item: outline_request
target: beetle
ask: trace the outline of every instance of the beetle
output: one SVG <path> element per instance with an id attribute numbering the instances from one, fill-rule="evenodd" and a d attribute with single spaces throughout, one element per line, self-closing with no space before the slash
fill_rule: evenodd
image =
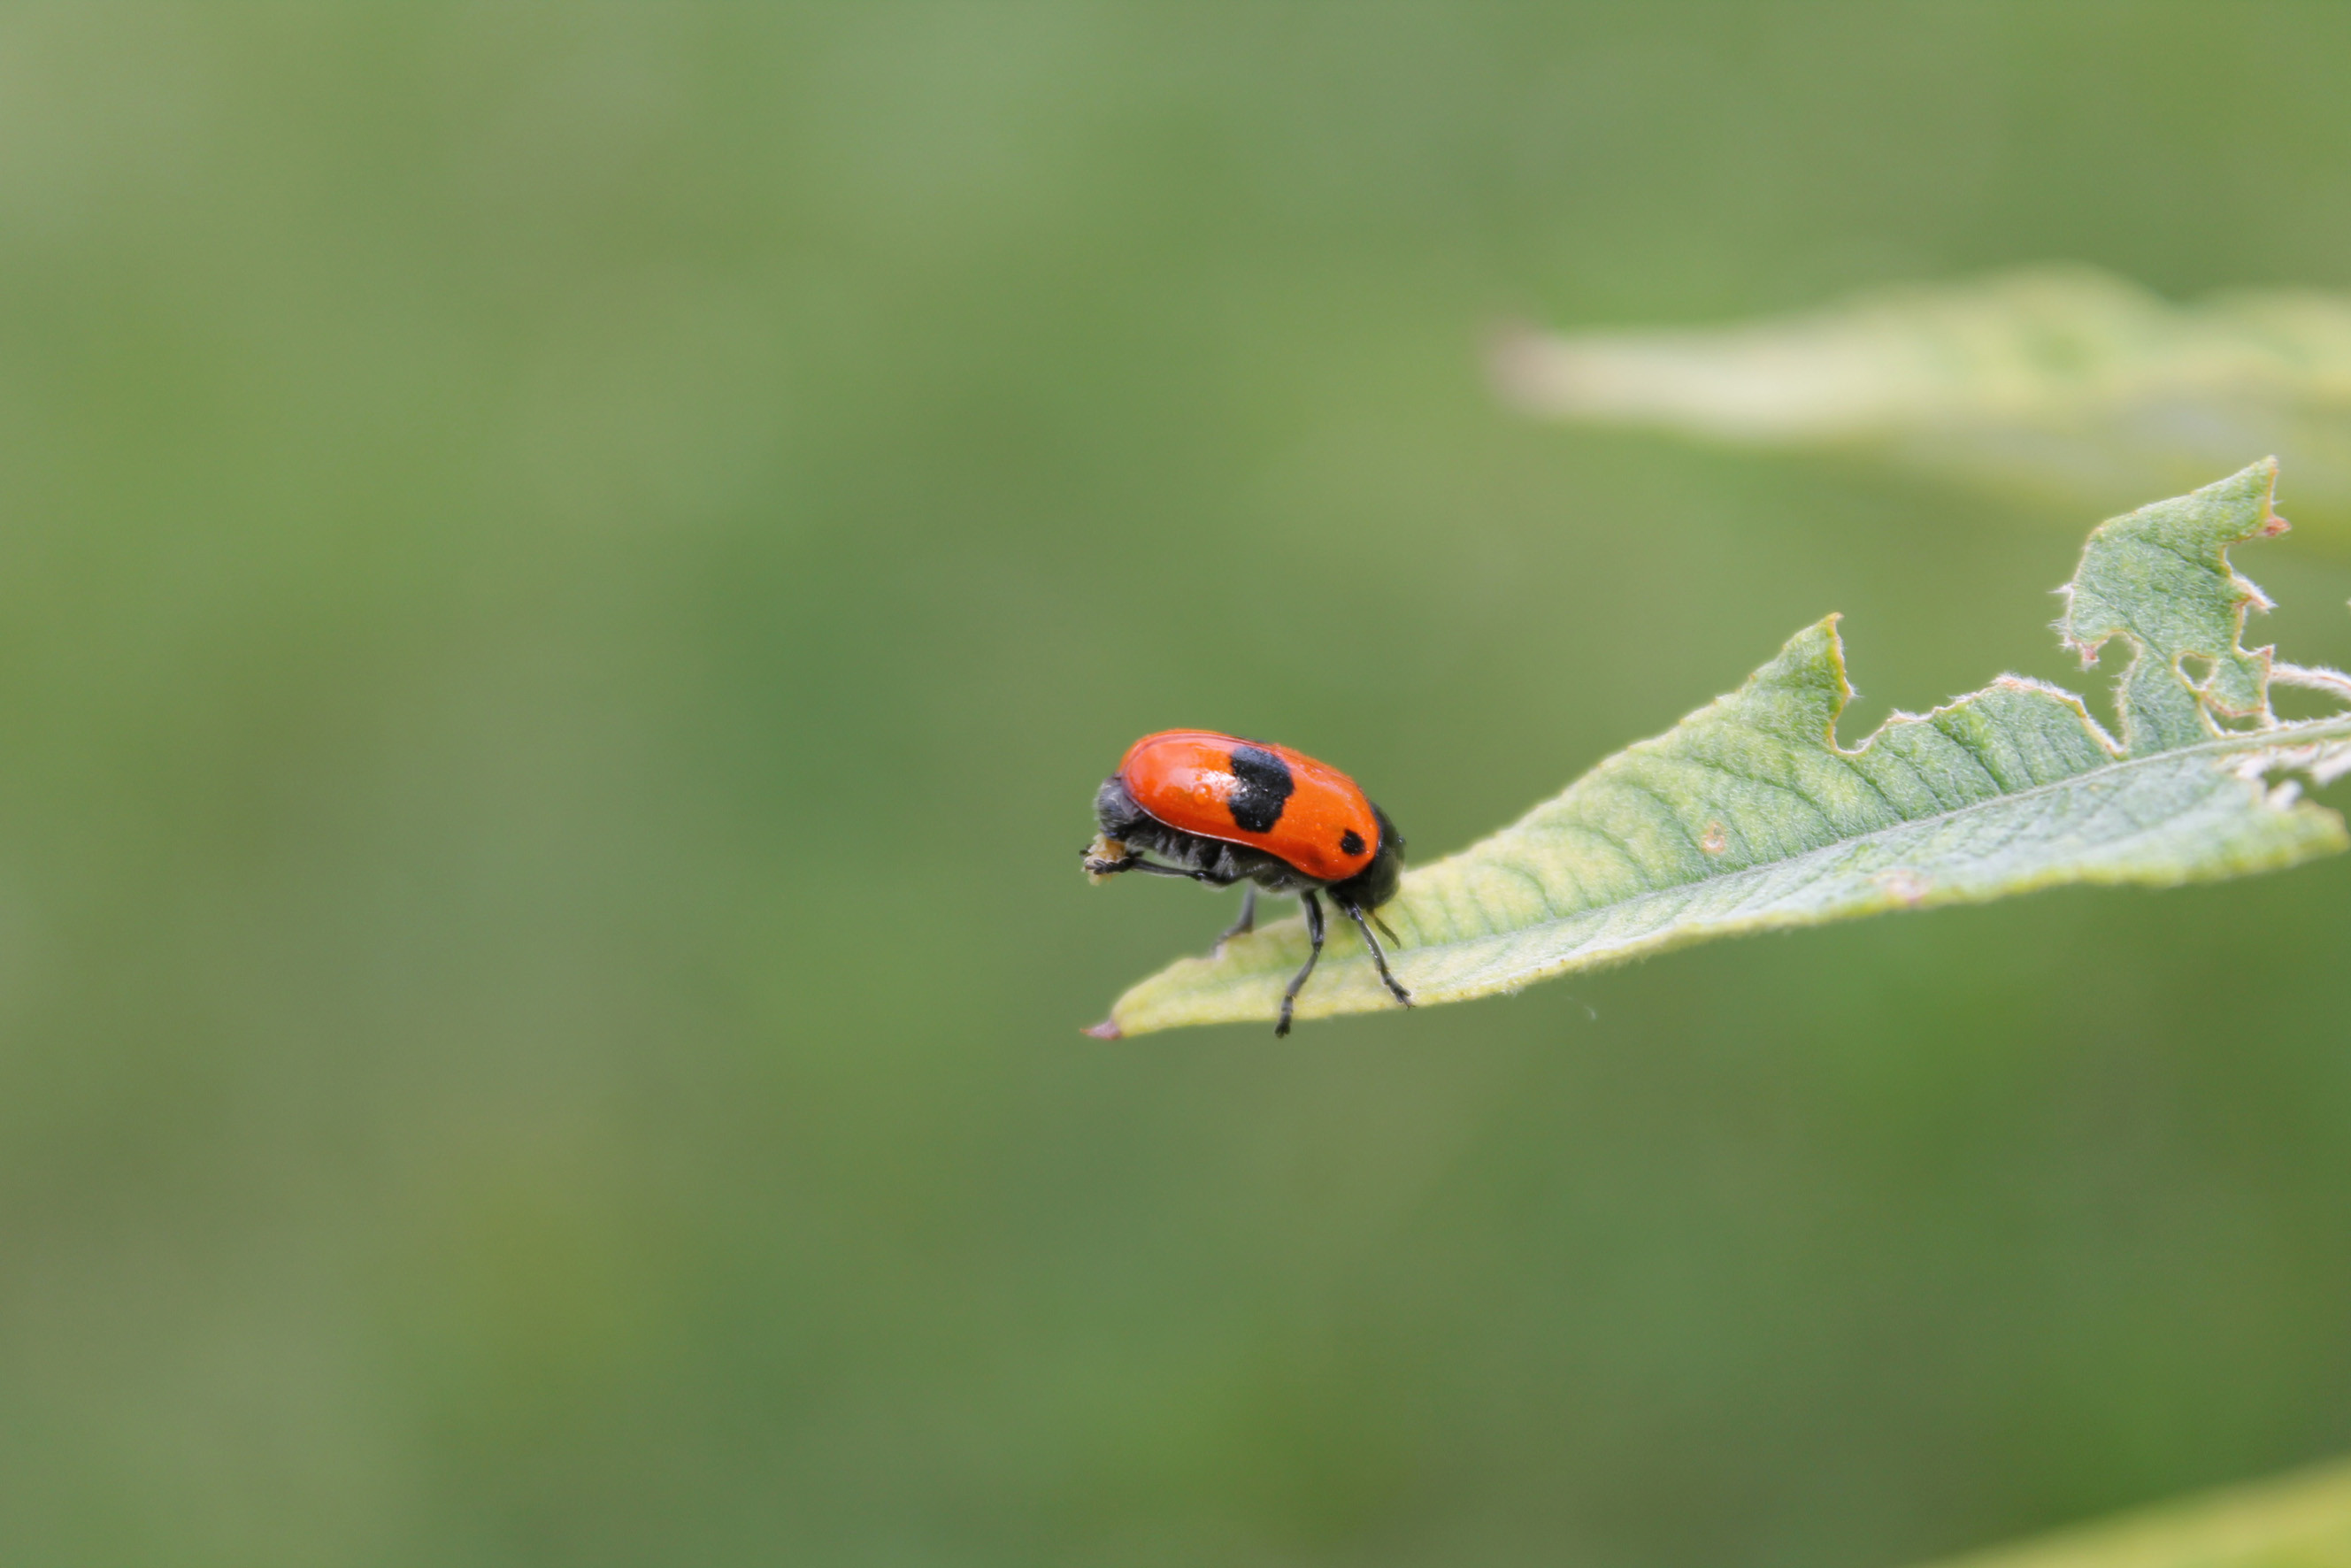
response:
<path id="1" fill-rule="evenodd" d="M 1240 915 L 1217 944 L 1253 930 L 1258 889 L 1300 896 L 1311 946 L 1308 959 L 1283 991 L 1276 1036 L 1289 1033 L 1295 998 L 1318 962 L 1324 941 L 1323 893 L 1360 928 L 1383 981 L 1400 1004 L 1412 1006 L 1412 996 L 1392 973 L 1373 926 L 1395 936 L 1374 912 L 1397 892 L 1405 844 L 1386 815 L 1346 773 L 1290 748 L 1204 730 L 1169 730 L 1148 735 L 1134 742 L 1095 795 L 1098 836 L 1083 853 L 1083 867 L 1094 882 L 1127 871 L 1189 878 L 1218 888 L 1247 881 Z"/>

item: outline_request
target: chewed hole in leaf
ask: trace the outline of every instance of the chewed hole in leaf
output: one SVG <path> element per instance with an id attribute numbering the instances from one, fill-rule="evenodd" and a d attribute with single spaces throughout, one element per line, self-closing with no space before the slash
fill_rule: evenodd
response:
<path id="1" fill-rule="evenodd" d="M 2100 726 L 2075 695 L 2036 679 L 2008 676 L 1924 715 L 1897 714 L 1854 746 L 1839 746 L 1835 729 L 1851 696 L 1834 615 L 1800 632 L 1742 685 L 1655 738 L 1628 747 L 1512 825 L 1456 854 L 1410 870 L 1382 915 L 1398 933 L 1391 962 L 1419 1004 L 1468 999 L 1714 937 L 2006 895 L 2068 883 L 2168 884 L 2278 868 L 2346 847 L 2342 820 L 2276 785 L 2296 768 L 2320 782 L 2351 766 L 2351 678 L 2275 665 L 2282 678 L 2346 700 L 2316 717 L 2285 720 L 2271 711 L 2272 663 L 2239 643 L 2240 616 L 2259 593 L 2230 566 L 2228 548 L 2267 533 L 2275 464 L 2263 462 L 2204 489 L 2112 519 L 2093 532 L 2066 597 L 2058 634 L 2073 648 L 2115 643 L 2116 726 Z M 1183 959 L 1127 992 L 1112 1014 L 1122 1036 L 1191 1023 L 1270 1019 L 1307 950 L 1302 925 L 1291 919 L 1229 941 L 1216 956 Z M 1359 942 L 1338 937 L 1298 999 L 1299 1019 L 1395 1007 Z"/>
<path id="2" fill-rule="evenodd" d="M 2270 689 L 2273 712 L 2281 720 L 2298 723 L 2332 717 L 2345 712 L 2346 699 L 2344 694 L 2275 681 Z"/>

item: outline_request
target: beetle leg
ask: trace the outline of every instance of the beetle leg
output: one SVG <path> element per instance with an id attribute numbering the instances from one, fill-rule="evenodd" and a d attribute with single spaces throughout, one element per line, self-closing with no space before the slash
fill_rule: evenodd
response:
<path id="1" fill-rule="evenodd" d="M 1256 912 L 1257 887 L 1252 883 L 1246 886 L 1240 913 L 1234 924 L 1219 936 L 1215 951 L 1220 951 L 1225 944 L 1235 936 L 1250 934 L 1253 930 Z"/>
<path id="2" fill-rule="evenodd" d="M 1340 906 L 1359 926 L 1383 980 L 1400 1004 L 1408 1007 L 1414 1005 L 1410 994 L 1395 978 L 1390 970 L 1384 952 L 1371 927 L 1371 922 L 1375 916 L 1367 918 L 1366 912 L 1354 905 L 1343 904 Z"/>
<path id="3" fill-rule="evenodd" d="M 1277 1038 L 1286 1036 L 1290 1030 L 1294 999 L 1316 965 L 1322 948 L 1324 937 L 1324 921 L 1321 905 L 1314 890 L 1309 889 L 1300 894 L 1311 946 L 1307 962 L 1291 978 L 1282 997 L 1279 1019 L 1275 1031 Z"/>
<path id="4" fill-rule="evenodd" d="M 1107 876 L 1128 868 L 1136 858 L 1124 843 L 1105 834 L 1099 834 L 1081 853 L 1081 863 L 1090 882 L 1098 883 Z"/>
<path id="5" fill-rule="evenodd" d="M 1106 860 L 1087 856 L 1083 866 L 1091 877 L 1097 879 L 1124 872 L 1134 872 L 1194 880 L 1214 887 L 1229 886 L 1238 877 L 1210 872 L 1167 865 L 1146 860 L 1130 852 L 1123 860 Z"/>

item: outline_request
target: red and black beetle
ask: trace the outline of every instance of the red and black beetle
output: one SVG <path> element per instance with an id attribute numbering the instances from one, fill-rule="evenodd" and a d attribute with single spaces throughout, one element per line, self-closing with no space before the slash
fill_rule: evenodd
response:
<path id="1" fill-rule="evenodd" d="M 1399 1003 L 1411 1006 L 1410 993 L 1394 977 L 1373 928 L 1375 909 L 1395 894 L 1405 843 L 1386 816 L 1345 773 L 1291 749 L 1208 731 L 1176 730 L 1149 735 L 1134 743 L 1095 796 L 1099 836 L 1084 853 L 1084 868 L 1094 879 L 1128 871 L 1187 877 L 1218 888 L 1247 880 L 1241 915 L 1220 941 L 1253 929 L 1257 889 L 1300 895 L 1312 950 L 1283 993 L 1276 1035 L 1289 1033 L 1295 998 L 1318 962 L 1326 931 L 1318 893 L 1325 893 L 1361 929 L 1382 978 Z M 1153 852 L 1168 864 L 1143 859 L 1142 852 Z"/>

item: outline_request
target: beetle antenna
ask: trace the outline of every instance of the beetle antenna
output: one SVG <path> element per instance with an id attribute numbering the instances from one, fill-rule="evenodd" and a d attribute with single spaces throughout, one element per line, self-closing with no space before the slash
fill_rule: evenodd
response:
<path id="1" fill-rule="evenodd" d="M 1413 1006 L 1412 995 L 1395 977 L 1390 969 L 1384 954 L 1373 932 L 1365 913 L 1359 905 L 1344 904 L 1343 909 L 1359 926 L 1381 978 L 1390 992 L 1402 1006 Z"/>

